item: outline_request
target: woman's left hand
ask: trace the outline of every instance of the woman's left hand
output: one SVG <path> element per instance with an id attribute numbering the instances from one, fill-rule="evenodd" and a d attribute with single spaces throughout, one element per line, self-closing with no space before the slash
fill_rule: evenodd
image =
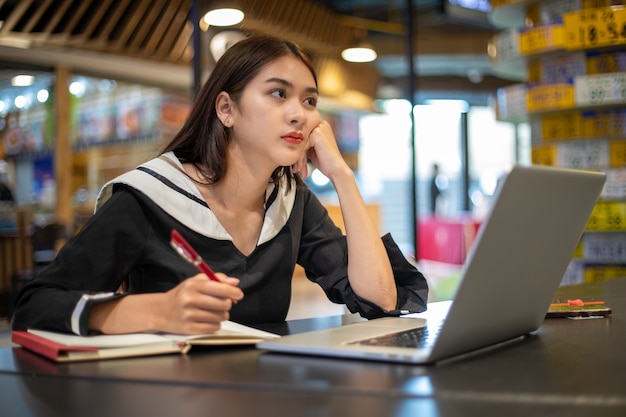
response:
<path id="1" fill-rule="evenodd" d="M 313 164 L 326 176 L 332 180 L 334 174 L 349 168 L 342 156 L 337 144 L 334 134 L 330 125 L 327 121 L 323 120 L 313 129 L 309 137 L 308 146 L 306 153 L 305 158 L 310 158 Z"/>

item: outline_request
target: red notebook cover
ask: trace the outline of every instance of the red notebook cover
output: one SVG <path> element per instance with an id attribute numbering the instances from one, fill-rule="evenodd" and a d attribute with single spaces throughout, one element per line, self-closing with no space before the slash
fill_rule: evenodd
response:
<path id="1" fill-rule="evenodd" d="M 75 351 L 98 351 L 98 348 L 94 347 L 81 347 L 69 346 L 51 341 L 45 338 L 33 334 L 26 331 L 12 331 L 12 342 L 18 344 L 27 349 L 53 360 L 57 360 L 64 352 Z"/>

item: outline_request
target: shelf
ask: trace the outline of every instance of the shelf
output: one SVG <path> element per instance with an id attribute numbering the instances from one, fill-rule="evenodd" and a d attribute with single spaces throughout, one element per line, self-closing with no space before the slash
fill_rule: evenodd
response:
<path id="1" fill-rule="evenodd" d="M 626 27 L 626 6 L 611 6 L 602 8 L 590 9 L 567 13 L 563 17 L 563 21 L 529 27 L 522 26 L 515 28 L 510 28 L 494 35 L 490 48 L 490 54 L 496 67 L 501 67 L 503 72 L 509 69 L 513 71 L 513 77 L 519 76 L 520 68 L 527 62 L 538 59 L 547 54 L 570 51 L 588 51 L 609 53 L 613 51 L 623 51 L 626 46 L 626 31 L 619 29 Z M 529 3 L 523 2 L 524 6 Z"/>
<path id="2" fill-rule="evenodd" d="M 522 116 L 528 116 L 571 111 L 575 110 L 588 111 L 626 107 L 626 72 L 578 76 L 570 83 L 540 84 L 525 83 L 510 86 L 499 89 L 496 96 L 499 120 L 506 121 L 518 120 Z"/>
<path id="3" fill-rule="evenodd" d="M 73 152 L 79 152 L 88 149 L 102 147 L 107 147 L 117 145 L 132 145 L 151 142 L 158 143 L 162 141 L 164 137 L 163 133 L 157 130 L 140 134 L 124 139 L 111 139 L 104 141 L 98 141 L 73 144 L 71 148 Z M 6 159 L 16 160 L 16 161 L 40 159 L 51 157 L 54 152 L 54 148 L 44 148 L 36 150 L 27 150 L 5 155 Z"/>
<path id="4" fill-rule="evenodd" d="M 537 144 L 532 147 L 531 155 L 532 164 L 575 169 L 603 171 L 614 168 L 623 168 L 625 161 L 624 151 L 626 148 L 626 141 L 622 140 L 593 139 L 589 140 L 563 141 Z"/>
<path id="5" fill-rule="evenodd" d="M 607 174 L 606 183 L 590 217 L 584 233 L 562 281 L 562 286 L 610 279 L 626 274 L 626 30 L 626 8 L 622 6 L 591 7 L 602 3 L 586 1 L 572 2 L 561 0 L 553 2 L 492 0 L 493 10 L 488 16 L 493 25 L 504 30 L 494 36 L 490 51 L 495 69 L 499 72 L 510 72 L 511 76 L 518 77 L 521 71 L 525 72 L 525 82 L 499 89 L 494 101 L 498 120 L 516 123 L 526 121 L 530 126 L 532 164 L 566 168 L 601 171 Z"/>

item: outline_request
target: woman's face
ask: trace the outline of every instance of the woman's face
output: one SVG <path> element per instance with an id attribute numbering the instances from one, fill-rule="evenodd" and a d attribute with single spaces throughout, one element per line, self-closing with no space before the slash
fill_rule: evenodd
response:
<path id="1" fill-rule="evenodd" d="M 269 63 L 252 79 L 244 89 L 237 107 L 233 110 L 233 126 L 231 130 L 231 143 L 238 151 L 238 158 L 244 158 L 247 164 L 261 165 L 272 172 L 277 166 L 289 166 L 295 163 L 305 150 L 310 132 L 321 122 L 317 108 L 318 92 L 313 76 L 305 64 L 295 57 L 286 56 Z"/>

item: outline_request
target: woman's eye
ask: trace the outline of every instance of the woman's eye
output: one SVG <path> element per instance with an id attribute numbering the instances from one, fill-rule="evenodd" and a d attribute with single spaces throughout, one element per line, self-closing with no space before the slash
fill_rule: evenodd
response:
<path id="1" fill-rule="evenodd" d="M 284 90 L 276 89 L 278 90 L 273 90 L 271 93 L 271 95 L 276 97 L 279 98 L 285 98 L 285 94 Z"/>
<path id="2" fill-rule="evenodd" d="M 317 105 L 317 101 L 318 101 L 316 97 L 310 97 L 306 99 L 305 98 L 305 103 L 311 106 L 316 107 Z"/>

